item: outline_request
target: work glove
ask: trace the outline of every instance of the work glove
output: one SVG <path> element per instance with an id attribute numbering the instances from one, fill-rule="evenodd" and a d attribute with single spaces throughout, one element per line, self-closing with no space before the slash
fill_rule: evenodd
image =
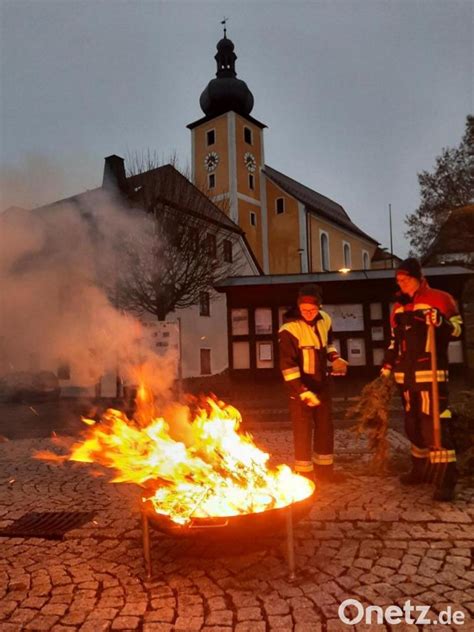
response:
<path id="1" fill-rule="evenodd" d="M 305 391 L 301 393 L 300 392 L 299 398 L 300 396 L 301 401 L 309 407 L 315 407 L 319 406 L 321 402 L 320 401 L 317 395 L 311 391 Z"/>
<path id="2" fill-rule="evenodd" d="M 332 363 L 332 369 L 331 374 L 334 375 L 346 375 L 347 371 L 347 368 L 349 363 L 345 360 L 341 358 L 336 358 Z"/>
<path id="3" fill-rule="evenodd" d="M 430 308 L 425 310 L 424 311 L 426 325 L 432 325 L 438 328 L 442 323 L 443 318 L 441 314 L 438 309 L 434 308 Z"/>
<path id="4" fill-rule="evenodd" d="M 387 366 L 383 366 L 380 371 L 380 376 L 385 378 L 389 378 L 391 374 L 391 368 Z"/>

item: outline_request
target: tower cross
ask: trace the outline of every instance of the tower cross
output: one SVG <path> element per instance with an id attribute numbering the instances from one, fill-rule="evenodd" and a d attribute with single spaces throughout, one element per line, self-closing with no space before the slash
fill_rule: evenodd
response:
<path id="1" fill-rule="evenodd" d="M 225 16 L 221 22 L 221 23 L 224 27 L 224 38 L 226 38 L 226 22 L 227 22 L 229 18 L 226 17 Z"/>

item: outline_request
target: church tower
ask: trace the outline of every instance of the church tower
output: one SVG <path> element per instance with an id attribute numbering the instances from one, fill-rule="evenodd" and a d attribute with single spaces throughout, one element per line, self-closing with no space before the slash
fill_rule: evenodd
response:
<path id="1" fill-rule="evenodd" d="M 268 273 L 268 232 L 265 193 L 262 170 L 264 165 L 264 147 L 263 130 L 267 126 L 250 116 L 254 102 L 253 96 L 246 83 L 237 77 L 235 69 L 236 56 L 233 42 L 227 38 L 224 26 L 224 37 L 218 42 L 215 58 L 217 65 L 216 77 L 209 82 L 199 98 L 204 117 L 186 126 L 191 130 L 192 148 L 192 169 L 193 181 L 228 212 L 230 218 L 242 228 L 252 249 L 264 271 Z"/>

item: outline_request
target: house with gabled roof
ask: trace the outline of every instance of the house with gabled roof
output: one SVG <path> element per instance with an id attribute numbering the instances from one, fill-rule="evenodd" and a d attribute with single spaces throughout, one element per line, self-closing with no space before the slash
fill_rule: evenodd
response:
<path id="1" fill-rule="evenodd" d="M 196 232 L 196 247 L 205 248 L 217 269 L 221 262 L 229 263 L 224 268 L 237 274 L 258 275 L 263 272 L 246 239 L 244 232 L 213 202 L 171 165 L 165 165 L 130 176 L 126 176 L 124 160 L 119 156 L 114 155 L 106 157 L 102 186 L 31 210 L 11 208 L 1 215 L 2 221 L 13 221 L 19 213 L 29 216 L 32 222 L 46 220 L 49 232 L 53 230 L 62 213 L 66 215 L 73 211 L 75 220 L 84 225 L 91 239 L 101 239 L 107 231 L 107 220 L 115 221 L 114 208 L 129 208 L 166 216 L 179 226 Z M 169 349 L 179 349 L 179 377 L 188 378 L 221 373 L 228 367 L 227 316 L 225 296 L 209 287 L 208 291 L 201 291 L 195 305 L 170 311 L 160 323 L 156 316 L 145 311 L 139 317 L 141 325 L 136 332 L 136 343 L 147 347 L 159 354 Z M 18 371 L 50 370 L 57 375 L 63 395 L 93 395 L 114 396 L 117 392 L 117 379 L 120 375 L 115 370 L 110 373 L 99 375 L 93 370 L 89 373 L 75 369 L 75 357 L 55 357 L 49 348 L 43 357 L 33 349 L 21 358 L 15 357 L 15 366 Z M 59 318 L 65 310 L 69 310 L 68 318 L 74 323 L 74 314 L 70 312 L 69 292 L 81 293 L 65 272 L 58 276 L 57 300 L 49 305 L 52 320 Z M 12 363 L 4 352 L 0 338 L 0 376 Z M 83 340 L 84 348 L 90 348 L 92 367 L 94 350 L 86 334 Z M 41 264 L 42 251 L 33 254 Z M 61 239 L 60 228 L 54 239 Z M 101 215 L 101 209 L 107 209 L 106 216 Z M 97 227 L 97 216 L 103 217 Z"/>
<path id="2" fill-rule="evenodd" d="M 455 208 L 450 212 L 446 220 L 440 228 L 436 237 L 430 245 L 423 258 L 423 262 L 428 265 L 448 264 L 450 263 L 474 265 L 474 204 L 469 204 L 464 206 Z"/>

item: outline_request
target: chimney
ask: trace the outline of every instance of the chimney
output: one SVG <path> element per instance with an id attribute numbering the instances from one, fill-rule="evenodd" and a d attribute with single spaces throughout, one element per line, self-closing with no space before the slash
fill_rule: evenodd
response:
<path id="1" fill-rule="evenodd" d="M 117 190 L 125 194 L 127 193 L 127 182 L 124 164 L 124 159 L 116 155 L 109 155 L 105 160 L 102 187 L 108 190 Z"/>

